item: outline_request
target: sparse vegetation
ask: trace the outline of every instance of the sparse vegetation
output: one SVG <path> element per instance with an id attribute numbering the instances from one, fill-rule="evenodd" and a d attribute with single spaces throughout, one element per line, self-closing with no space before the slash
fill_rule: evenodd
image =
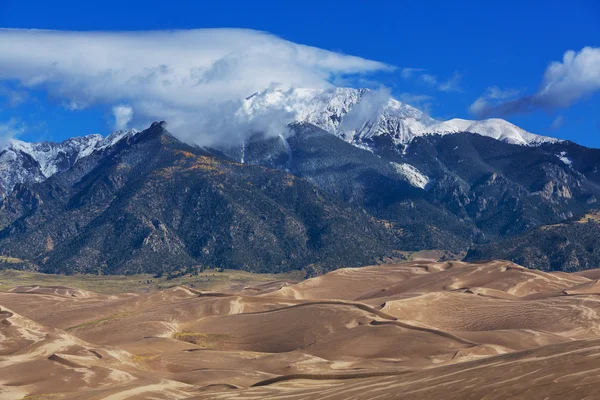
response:
<path id="1" fill-rule="evenodd" d="M 598 214 L 588 214 L 583 218 L 560 224 L 543 226 L 517 238 L 511 239 L 489 244 L 473 247 L 465 257 L 466 261 L 475 261 L 495 259 L 506 259 L 526 267 L 548 271 L 558 271 L 573 272 L 596 268 L 600 267 L 600 225 L 596 218 Z"/>
<path id="2" fill-rule="evenodd" d="M 151 362 L 160 358 L 160 354 L 144 354 L 140 355 L 134 354 L 132 358 L 135 363 L 137 363 L 139 368 L 143 370 L 150 370 L 152 369 L 148 366 Z"/>
<path id="3" fill-rule="evenodd" d="M 435 261 L 462 260 L 465 256 L 467 252 L 455 252 L 444 250 L 436 249 L 438 250 L 433 249 L 431 250 L 424 250 L 412 252 L 401 252 L 402 256 L 407 260 L 412 261 L 426 260 Z"/>
<path id="4" fill-rule="evenodd" d="M 0 257 L 0 261 L 1 263 L 16 264 L 24 263 L 27 261 L 14 257 L 12 257 L 3 255 L 1 256 Z"/>
<path id="5" fill-rule="evenodd" d="M 176 332 L 173 336 L 174 339 L 194 344 L 203 348 L 210 349 L 217 349 L 221 347 L 226 340 L 230 338 L 230 335 L 225 334 L 207 333 L 202 333 L 187 331 L 179 331 L 181 332 Z"/>
<path id="6" fill-rule="evenodd" d="M 299 281 L 303 279 L 302 271 L 294 271 L 290 273 L 278 274 L 255 274 L 243 271 L 229 270 L 219 273 L 213 270 L 207 270 L 197 275 L 190 275 L 181 276 L 168 280 L 166 276 L 157 277 L 149 274 L 127 275 L 128 276 L 113 275 L 101 276 L 89 274 L 66 275 L 46 274 L 10 269 L 0 270 L 0 291 L 6 291 L 15 286 L 29 286 L 33 285 L 74 287 L 99 293 L 109 294 L 131 292 L 147 292 L 182 285 L 189 286 L 201 290 L 207 290 L 227 286 L 237 287 L 244 286 L 253 282 L 266 282 L 272 280 L 278 280 Z"/>

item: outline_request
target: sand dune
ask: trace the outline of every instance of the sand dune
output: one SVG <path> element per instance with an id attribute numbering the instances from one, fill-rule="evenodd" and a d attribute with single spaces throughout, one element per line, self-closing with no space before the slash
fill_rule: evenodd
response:
<path id="1" fill-rule="evenodd" d="M 260 399 L 265 398 L 306 399 L 388 399 L 399 398 L 422 399 L 448 399 L 452 400 L 473 399 L 593 399 L 597 398 L 600 381 L 600 340 L 572 342 L 538 348 L 531 350 L 461 363 L 457 363 L 398 374 L 357 374 L 352 375 L 290 376 L 260 382 L 253 388 L 199 396 L 193 399 Z"/>
<path id="2" fill-rule="evenodd" d="M 547 273 L 529 270 L 505 261 L 476 264 L 422 261 L 342 270 L 294 284 L 280 280 L 249 285 L 222 286 L 209 291 L 179 286 L 161 291 L 105 295 L 65 286 L 18 286 L 0 294 L 0 399 L 21 399 L 27 396 L 48 395 L 60 399 L 199 399 L 238 398 L 335 399 L 390 398 L 451 399 L 559 398 L 592 398 L 600 389 L 600 286 L 595 271 L 583 274 Z"/>

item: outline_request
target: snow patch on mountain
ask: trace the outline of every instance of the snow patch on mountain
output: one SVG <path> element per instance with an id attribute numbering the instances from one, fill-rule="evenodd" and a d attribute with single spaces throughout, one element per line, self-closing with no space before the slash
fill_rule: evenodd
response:
<path id="1" fill-rule="evenodd" d="M 395 169 L 395 171 L 409 182 L 413 186 L 418 188 L 425 189 L 430 182 L 430 178 L 415 167 L 409 164 L 404 163 L 400 163 L 390 162 L 391 166 Z"/>
<path id="2" fill-rule="evenodd" d="M 139 131 L 135 129 L 131 129 L 127 130 L 119 130 L 111 134 L 98 143 L 98 145 L 92 151 L 92 152 L 105 149 L 113 146 L 125 138 L 129 138 L 135 136 Z"/>
<path id="3" fill-rule="evenodd" d="M 563 151 L 556 156 L 563 162 L 563 163 L 569 166 L 573 165 L 573 161 L 568 157 L 567 152 Z"/>

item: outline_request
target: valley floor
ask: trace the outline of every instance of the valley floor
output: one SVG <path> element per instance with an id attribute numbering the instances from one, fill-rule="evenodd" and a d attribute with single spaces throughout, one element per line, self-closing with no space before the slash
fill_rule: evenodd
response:
<path id="1" fill-rule="evenodd" d="M 299 282 L 297 275 L 263 276 L 231 272 L 215 273 L 214 280 L 152 281 L 151 277 L 108 278 L 104 287 L 100 279 L 88 277 L 56 277 L 10 271 L 0 273 L 0 399 L 374 399 L 593 399 L 600 391 L 600 269 L 574 274 L 536 272 L 505 261 L 482 263 L 415 261 L 354 269 L 341 269 L 323 276 Z"/>

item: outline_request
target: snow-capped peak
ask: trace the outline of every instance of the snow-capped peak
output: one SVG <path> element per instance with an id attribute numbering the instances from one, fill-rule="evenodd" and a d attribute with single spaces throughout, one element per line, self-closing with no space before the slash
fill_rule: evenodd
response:
<path id="1" fill-rule="evenodd" d="M 290 122 L 308 122 L 336 135 L 350 143 L 364 148 L 368 140 L 376 136 L 385 135 L 391 137 L 394 143 L 402 145 L 408 144 L 416 137 L 434 134 L 450 134 L 460 132 L 468 132 L 482 135 L 513 144 L 533 146 L 548 142 L 555 142 L 559 140 L 530 133 L 502 119 L 492 119 L 477 121 L 458 119 L 439 121 L 434 119 L 412 106 L 399 102 L 384 91 L 346 88 L 318 89 L 294 88 L 276 88 L 257 93 L 247 98 L 244 102 L 240 112 L 247 118 L 266 116 L 276 111 L 282 111 L 281 115 Z"/>
<path id="2" fill-rule="evenodd" d="M 556 139 L 542 136 L 530 133 L 502 119 L 493 118 L 484 120 L 471 122 L 473 123 L 467 127 L 465 131 L 475 133 L 509 143 L 513 144 L 534 146 L 544 143 L 554 143 L 559 141 Z"/>
<path id="3" fill-rule="evenodd" d="M 124 138 L 134 136 L 139 131 L 133 130 L 118 131 L 105 138 L 101 135 L 94 134 L 68 139 L 60 143 L 47 142 L 31 143 L 13 139 L 9 141 L 4 148 L 0 150 L 0 195 L 8 192 L 18 183 L 31 183 L 40 182 L 59 172 L 65 171 L 79 160 L 90 155 L 96 151 L 102 150 L 112 146 Z"/>

